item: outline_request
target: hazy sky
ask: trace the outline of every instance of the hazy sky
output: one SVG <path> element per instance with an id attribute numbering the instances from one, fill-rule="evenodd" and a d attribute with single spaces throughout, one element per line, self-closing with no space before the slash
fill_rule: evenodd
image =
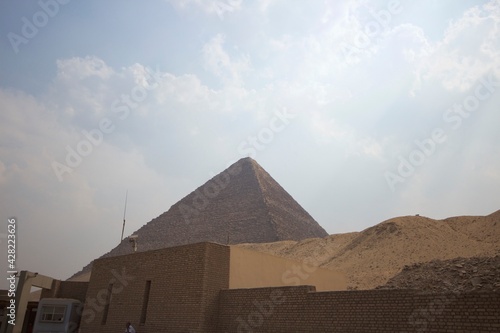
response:
<path id="1" fill-rule="evenodd" d="M 128 188 L 126 236 L 142 226 L 234 161 L 248 155 L 255 159 L 330 233 L 359 231 L 394 216 L 419 214 L 438 219 L 456 215 L 485 215 L 500 209 L 500 1 L 371 1 L 209 0 L 131 1 L 7 0 L 0 3 L 0 186 L 1 250 L 6 253 L 7 219 L 17 217 L 17 267 L 64 279 L 118 244 L 121 231 L 125 194 Z"/>

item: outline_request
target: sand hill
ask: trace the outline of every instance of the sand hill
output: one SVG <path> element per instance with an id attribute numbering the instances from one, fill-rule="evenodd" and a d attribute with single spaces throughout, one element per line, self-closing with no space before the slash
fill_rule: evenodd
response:
<path id="1" fill-rule="evenodd" d="M 445 260 L 460 257 L 467 258 L 480 256 L 485 257 L 492 257 L 500 253 L 500 210 L 488 216 L 470 216 L 454 217 L 442 220 L 436 220 L 420 216 L 411 216 L 399 217 L 388 220 L 360 232 L 332 235 L 325 238 L 304 240 L 299 242 L 293 241 L 278 242 L 267 244 L 245 244 L 239 245 L 252 249 L 294 259 L 312 261 L 317 265 L 345 272 L 349 280 L 349 287 L 355 289 L 371 289 L 386 283 L 406 266 L 438 259 Z"/>

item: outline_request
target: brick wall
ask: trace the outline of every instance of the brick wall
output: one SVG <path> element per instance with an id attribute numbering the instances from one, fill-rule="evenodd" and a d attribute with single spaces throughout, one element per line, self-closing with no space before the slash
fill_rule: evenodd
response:
<path id="1" fill-rule="evenodd" d="M 228 288 L 229 282 L 229 247 L 207 243 L 201 243 L 190 245 L 137 253 L 130 255 L 95 260 L 87 294 L 87 298 L 81 322 L 81 333 L 109 332 L 114 333 L 124 330 L 124 325 L 129 320 L 139 333 L 184 332 L 215 332 L 218 305 L 217 301 L 219 289 Z M 143 306 L 147 281 L 151 281 L 145 323 L 140 323 L 144 315 Z"/>
<path id="2" fill-rule="evenodd" d="M 51 289 L 42 289 L 40 299 L 47 298 L 68 298 L 80 300 L 84 304 L 88 286 L 88 282 L 62 281 L 58 280 L 54 280 Z"/>
<path id="3" fill-rule="evenodd" d="M 236 332 L 240 333 L 263 332 L 277 333 L 282 332 L 402 332 L 500 332 L 500 293 L 484 293 L 478 292 L 459 295 L 449 294 L 426 294 L 405 290 L 382 290 L 327 292 L 314 292 L 314 287 L 308 286 L 292 287 L 223 290 L 220 295 L 219 332 Z"/>
<path id="4" fill-rule="evenodd" d="M 219 296 L 220 290 L 229 288 L 229 268 L 230 264 L 229 255 L 230 247 L 222 246 L 208 246 L 205 256 L 204 276 L 202 290 L 204 296 L 201 304 L 202 308 L 203 328 L 202 332 L 217 332 L 219 301 Z"/>

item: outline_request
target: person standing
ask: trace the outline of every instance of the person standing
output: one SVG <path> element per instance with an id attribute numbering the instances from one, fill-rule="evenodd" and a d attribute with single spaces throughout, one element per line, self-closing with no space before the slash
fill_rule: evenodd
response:
<path id="1" fill-rule="evenodd" d="M 126 326 L 125 332 L 128 333 L 136 333 L 135 329 L 133 327 L 129 321 L 128 323 L 127 321 Z"/>

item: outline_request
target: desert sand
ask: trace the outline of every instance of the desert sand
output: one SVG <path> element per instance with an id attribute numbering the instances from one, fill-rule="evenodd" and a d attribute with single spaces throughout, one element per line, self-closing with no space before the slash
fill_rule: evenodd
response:
<path id="1" fill-rule="evenodd" d="M 393 277 L 402 271 L 404 267 L 436 260 L 447 260 L 457 258 L 486 257 L 493 257 L 500 254 L 500 210 L 487 216 L 463 216 L 437 220 L 421 216 L 406 216 L 393 218 L 359 232 L 331 235 L 324 238 L 316 238 L 299 241 L 284 241 L 272 243 L 256 244 L 243 244 L 239 246 L 293 259 L 312 261 L 319 266 L 345 272 L 349 282 L 349 289 L 372 289 L 385 284 Z M 406 283 L 407 288 L 412 287 Z"/>

